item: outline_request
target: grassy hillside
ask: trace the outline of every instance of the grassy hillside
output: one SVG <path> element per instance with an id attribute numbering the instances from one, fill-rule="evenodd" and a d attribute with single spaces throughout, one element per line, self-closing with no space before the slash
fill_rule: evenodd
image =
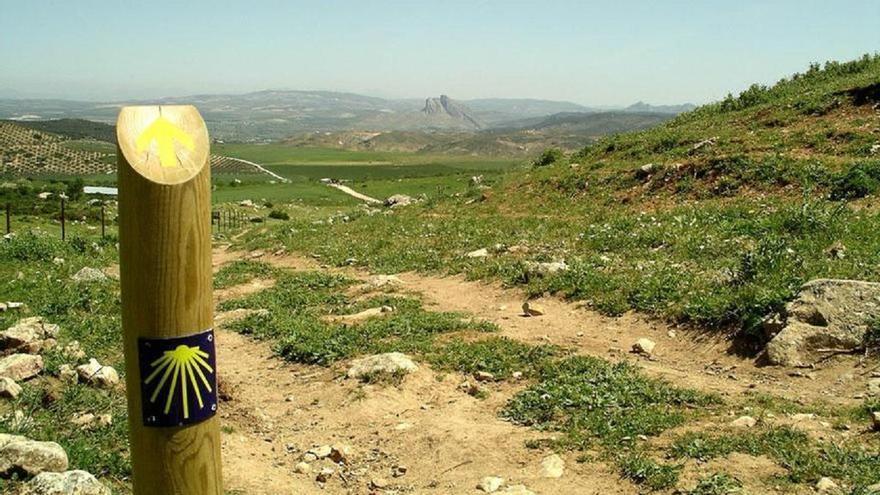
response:
<path id="1" fill-rule="evenodd" d="M 739 95 L 698 109 L 649 131 L 606 138 L 568 157 L 550 153 L 530 170 L 510 173 L 460 195 L 386 215 L 354 215 L 349 222 L 281 229 L 271 233 L 270 242 L 322 255 L 323 260 L 342 263 L 352 258 L 378 271 L 418 270 L 464 272 L 472 277 L 501 279 L 509 284 L 522 284 L 533 294 L 551 292 L 582 301 L 603 313 L 618 314 L 634 309 L 679 322 L 719 331 L 741 331 L 758 337 L 761 318 L 793 297 L 801 283 L 820 276 L 880 281 L 880 218 L 872 197 L 880 186 L 880 96 L 880 56 L 868 56 L 856 61 L 815 66 L 770 88 L 755 86 Z M 565 260 L 569 269 L 541 276 L 531 262 Z M 487 258 L 468 258 L 465 253 L 484 247 L 491 252 Z M 247 241 L 255 245 L 268 242 L 261 234 Z"/>

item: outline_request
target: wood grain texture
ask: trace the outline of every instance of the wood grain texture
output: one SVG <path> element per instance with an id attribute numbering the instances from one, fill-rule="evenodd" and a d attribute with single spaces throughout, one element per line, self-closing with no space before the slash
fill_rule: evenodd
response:
<path id="1" fill-rule="evenodd" d="M 190 106 L 164 106 L 160 107 L 124 107 L 117 124 L 118 151 L 120 266 L 124 344 L 134 491 L 135 495 L 222 495 L 219 427 L 217 416 L 195 425 L 173 428 L 148 428 L 143 426 L 137 348 L 137 337 L 172 337 L 196 333 L 211 328 L 213 323 L 211 253 L 209 144 L 204 123 L 195 108 Z M 193 151 L 176 148 L 182 172 L 157 165 L 154 153 L 139 152 L 130 145 L 149 122 L 149 117 L 161 114 L 193 135 L 204 134 L 204 139 L 195 139 L 197 148 Z"/>

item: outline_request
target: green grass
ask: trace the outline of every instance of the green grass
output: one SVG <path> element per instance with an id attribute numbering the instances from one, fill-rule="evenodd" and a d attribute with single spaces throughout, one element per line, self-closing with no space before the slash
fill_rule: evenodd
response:
<path id="1" fill-rule="evenodd" d="M 279 271 L 266 262 L 250 260 L 236 260 L 225 265 L 214 275 L 213 284 L 215 289 L 222 289 L 242 284 L 256 278 L 273 278 Z"/>
<path id="2" fill-rule="evenodd" d="M 704 432 L 687 434 L 678 439 L 671 447 L 671 453 L 677 458 L 690 458 L 703 461 L 737 452 L 756 456 L 765 454 L 787 470 L 786 481 L 801 484 L 812 484 L 825 476 L 844 481 L 856 492 L 880 481 L 880 452 L 865 449 L 864 445 L 812 441 L 807 434 L 788 427 L 765 427 L 754 429 L 744 433 L 712 434 Z"/>
<path id="3" fill-rule="evenodd" d="M 24 310 L 0 313 L 0 329 L 5 329 L 21 318 L 37 314 L 60 326 L 59 344 L 63 346 L 72 340 L 78 340 L 87 355 L 124 373 L 121 344 L 118 282 L 112 280 L 83 284 L 73 284 L 69 277 L 84 266 L 101 268 L 116 260 L 115 239 L 102 240 L 94 235 L 87 237 L 71 236 L 67 242 L 62 242 L 56 236 L 19 231 L 16 236 L 8 240 L 0 240 L 0 291 L 4 300 L 21 301 L 27 305 Z M 83 469 L 95 474 L 118 492 L 124 492 L 130 473 L 127 432 L 125 395 L 118 391 L 95 390 L 84 385 L 65 385 L 51 379 L 39 378 L 23 383 L 24 392 L 16 401 L 0 401 L 0 432 L 22 434 L 34 439 L 58 442 L 68 453 L 71 469 Z M 75 428 L 69 422 L 72 415 L 82 412 L 113 415 L 113 426 L 89 432 Z M 56 373 L 61 364 L 81 364 L 71 362 L 56 351 L 44 352 L 45 376 Z M 12 410 L 21 410 L 29 420 L 22 425 L 10 420 Z M 64 263 L 60 265 L 53 263 L 53 258 L 64 258 Z"/>

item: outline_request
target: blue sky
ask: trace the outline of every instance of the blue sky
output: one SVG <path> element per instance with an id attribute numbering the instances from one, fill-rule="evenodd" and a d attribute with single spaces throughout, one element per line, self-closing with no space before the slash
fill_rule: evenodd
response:
<path id="1" fill-rule="evenodd" d="M 358 92 L 386 97 L 421 97 L 446 93 L 455 98 L 526 97 L 568 100 L 588 105 L 624 105 L 640 99 L 654 103 L 706 102 L 743 89 L 753 82 L 771 83 L 816 61 L 849 59 L 880 50 L 880 0 L 790 1 L 517 1 L 240 1 L 0 0 L 0 97 L 54 97 L 72 99 L 147 99 L 161 96 L 274 89 L 321 89 Z"/>

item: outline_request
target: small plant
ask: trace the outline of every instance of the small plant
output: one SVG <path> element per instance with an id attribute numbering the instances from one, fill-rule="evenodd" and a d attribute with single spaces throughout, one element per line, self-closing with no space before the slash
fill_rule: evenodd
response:
<path id="1" fill-rule="evenodd" d="M 687 492 L 686 495 L 737 495 L 742 493 L 742 485 L 740 481 L 724 473 L 715 473 L 707 477 L 702 478 L 693 490 Z"/>
<path id="2" fill-rule="evenodd" d="M 286 221 L 290 219 L 290 215 L 286 212 L 281 210 L 273 209 L 267 216 L 272 219 L 282 220 Z"/>
<path id="3" fill-rule="evenodd" d="M 557 148 L 549 148 L 544 150 L 540 156 L 533 161 L 533 167 L 542 167 L 551 165 L 560 161 L 565 157 L 563 151 Z"/>

